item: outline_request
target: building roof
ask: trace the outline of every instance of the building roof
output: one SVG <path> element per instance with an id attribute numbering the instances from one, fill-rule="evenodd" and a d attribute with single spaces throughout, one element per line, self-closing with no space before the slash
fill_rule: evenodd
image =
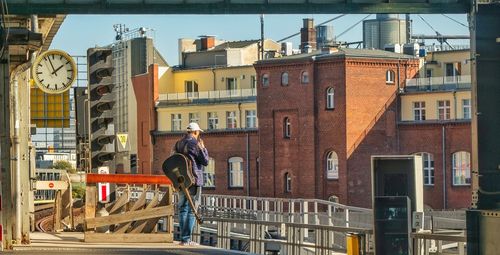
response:
<path id="1" fill-rule="evenodd" d="M 212 49 L 208 50 L 210 51 L 213 50 L 217 51 L 218 50 L 223 50 L 229 48 L 243 48 L 247 47 L 251 45 L 259 42 L 259 40 L 244 40 L 242 41 L 231 41 L 225 42 L 216 46 Z"/>
<path id="2" fill-rule="evenodd" d="M 280 58 L 269 59 L 263 60 L 258 62 L 258 64 L 269 64 L 279 62 L 286 62 L 296 60 L 303 60 L 316 59 L 314 60 L 325 59 L 343 57 L 374 58 L 395 59 L 418 59 L 418 57 L 397 53 L 375 49 L 359 49 L 343 48 L 339 48 L 337 52 L 329 53 L 328 52 L 316 51 L 311 53 L 299 54 L 284 57 Z"/>

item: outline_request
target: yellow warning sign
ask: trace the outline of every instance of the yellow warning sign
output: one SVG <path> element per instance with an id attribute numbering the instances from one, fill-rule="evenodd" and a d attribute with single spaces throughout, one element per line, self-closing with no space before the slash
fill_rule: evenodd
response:
<path id="1" fill-rule="evenodd" d="M 122 148 L 126 148 L 127 143 L 128 139 L 128 134 L 117 134 L 117 138 L 120 143 L 122 146 Z"/>

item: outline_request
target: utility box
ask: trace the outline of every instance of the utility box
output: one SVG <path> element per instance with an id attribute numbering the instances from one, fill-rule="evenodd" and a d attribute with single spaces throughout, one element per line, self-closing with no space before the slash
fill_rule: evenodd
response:
<path id="1" fill-rule="evenodd" d="M 423 202 L 423 162 L 421 156 L 413 155 L 382 155 L 382 156 L 371 156 L 372 170 L 371 174 L 372 184 L 372 203 L 374 214 L 375 255 L 394 254 L 409 255 L 413 254 L 412 247 L 412 241 L 410 235 L 413 231 L 412 226 L 412 212 L 423 212 L 424 207 Z"/>
<path id="2" fill-rule="evenodd" d="M 408 196 L 411 203 L 411 211 L 423 212 L 424 207 L 423 202 L 423 162 L 421 156 L 413 155 L 385 155 L 381 156 L 371 156 L 372 164 L 372 205 L 376 196 Z"/>

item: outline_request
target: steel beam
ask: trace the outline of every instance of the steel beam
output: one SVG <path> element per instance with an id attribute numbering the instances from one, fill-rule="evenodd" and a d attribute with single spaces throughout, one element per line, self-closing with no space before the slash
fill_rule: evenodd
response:
<path id="1" fill-rule="evenodd" d="M 498 230 L 500 226 L 500 138 L 498 132 L 500 128 L 500 86 L 498 86 L 500 79 L 500 31 L 499 4 L 479 4 L 470 15 L 471 28 L 472 90 L 473 114 L 472 125 L 472 172 L 473 202 L 472 207 L 477 210 L 467 210 L 467 254 L 489 255 L 498 253 L 500 246 L 498 239 Z"/>
<path id="2" fill-rule="evenodd" d="M 346 0 L 340 1 L 336 0 L 315 2 L 306 0 L 300 1 L 294 0 L 266 1 L 262 0 L 248 1 L 253 3 L 245 3 L 241 0 L 211 1 L 207 0 L 191 1 L 184 3 L 187 1 L 169 1 L 149 3 L 149 1 L 121 1 L 95 0 L 70 1 L 73 3 L 64 3 L 67 1 L 50 1 L 53 3 L 40 3 L 40 1 L 28 0 L 24 3 L 7 0 L 9 13 L 22 15 L 35 14 L 302 14 L 306 13 L 325 14 L 343 13 L 358 14 L 381 13 L 392 13 L 396 14 L 403 13 L 415 14 L 436 13 L 468 13 L 471 5 L 470 0 L 456 0 L 452 2 L 411 0 L 400 2 L 396 1 L 366 0 L 359 1 Z"/>

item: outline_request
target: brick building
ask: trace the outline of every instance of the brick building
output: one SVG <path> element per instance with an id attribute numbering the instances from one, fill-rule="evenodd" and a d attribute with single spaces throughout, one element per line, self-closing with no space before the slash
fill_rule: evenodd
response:
<path id="1" fill-rule="evenodd" d="M 161 174 L 161 163 L 168 157 L 175 142 L 183 136 L 183 126 L 194 119 L 207 131 L 203 136 L 210 153 L 211 159 L 205 174 L 205 190 L 209 193 L 271 197 L 338 199 L 341 203 L 365 207 L 371 207 L 370 156 L 389 154 L 420 154 L 424 161 L 424 203 L 434 209 L 467 207 L 470 203 L 471 102 L 470 97 L 470 79 L 467 66 L 461 64 L 464 52 L 437 52 L 429 55 L 426 65 L 422 65 L 423 61 L 411 56 L 377 50 L 368 50 L 326 48 L 321 51 L 259 61 L 253 66 L 226 66 L 204 69 L 151 67 L 148 75 L 133 77 L 134 89 L 148 87 L 138 101 L 148 100 L 156 104 L 141 104 L 138 108 L 139 158 L 144 170 L 150 164 L 152 174 Z M 220 92 L 230 89 L 227 77 L 237 77 L 238 89 L 257 91 L 249 94 L 227 93 L 222 98 Z M 218 93 L 216 98 L 204 98 L 202 94 L 213 90 Z M 188 85 L 196 81 L 195 91 Z M 428 77 L 441 72 L 442 77 Z M 417 79 L 418 73 L 427 77 Z"/>
<path id="2" fill-rule="evenodd" d="M 330 49 L 326 51 L 261 61 L 255 65 L 259 79 L 257 104 L 259 123 L 259 136 L 260 168 L 259 179 L 260 187 L 271 187 L 260 191 L 261 196 L 318 198 L 327 199 L 333 196 L 338 197 L 341 203 L 366 207 L 371 207 L 370 155 L 427 153 L 432 160 L 427 159 L 427 181 L 432 180 L 425 188 L 425 203 L 432 208 L 456 208 L 467 207 L 470 202 L 470 188 L 465 168 L 470 172 L 470 166 L 461 165 L 456 162 L 470 162 L 470 121 L 452 118 L 418 121 L 404 119 L 406 108 L 402 106 L 404 101 L 411 103 L 412 90 L 404 88 L 406 80 L 414 77 L 419 72 L 419 59 L 409 56 L 376 50 Z M 446 169 L 446 180 L 442 178 L 442 169 Z M 461 177 L 456 174 L 463 170 L 465 174 Z M 451 92 L 442 91 L 446 95 Z M 435 111 L 441 113 L 439 107 Z"/>

